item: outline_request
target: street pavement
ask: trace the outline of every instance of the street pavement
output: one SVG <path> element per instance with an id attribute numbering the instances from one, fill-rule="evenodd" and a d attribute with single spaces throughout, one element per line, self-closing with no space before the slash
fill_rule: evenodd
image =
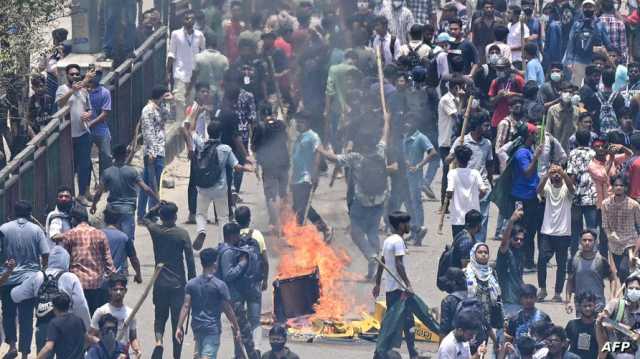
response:
<path id="1" fill-rule="evenodd" d="M 429 230 L 422 247 L 409 247 L 409 254 L 406 261 L 409 277 L 416 292 L 431 307 L 438 308 L 444 296 L 435 286 L 438 259 L 446 243 L 451 243 L 450 225 L 445 221 L 444 235 L 436 235 L 439 216 L 437 212 L 440 202 L 424 201 L 425 224 Z M 351 257 L 348 272 L 362 276 L 366 271 L 366 261 L 348 235 L 348 219 L 345 200 L 346 186 L 344 180 L 337 180 L 332 189 L 328 186 L 329 178 L 323 176 L 313 202 L 314 207 L 335 230 L 336 236 L 331 245 L 346 250 Z M 334 358 L 357 359 L 372 358 L 375 344 L 362 341 L 351 342 L 324 341 L 320 343 L 289 343 L 290 348 L 304 358 Z M 175 202 L 180 209 L 178 222 L 183 223 L 187 216 L 188 161 L 184 152 L 167 167 L 164 178 L 175 180 L 175 188 L 161 190 L 161 198 Z M 145 227 L 137 227 L 135 244 L 143 267 L 144 284 L 131 283 L 125 301 L 132 307 L 141 295 L 153 272 L 154 266 L 152 243 Z M 241 195 L 245 204 L 252 209 L 253 226 L 260 230 L 266 230 L 268 221 L 262 187 L 253 174 L 246 174 Z M 344 278 L 344 298 L 354 304 L 351 318 L 358 318 L 358 312 L 363 306 L 373 313 L 374 301 L 371 294 L 372 284 L 358 280 Z M 138 315 L 138 330 L 144 353 L 150 354 L 154 346 L 153 319 L 153 306 L 150 295 Z M 556 324 L 564 326 L 573 316 L 565 313 L 563 304 L 543 303 L 538 306 L 552 317 Z M 233 358 L 233 343 L 228 322 L 225 318 L 219 358 Z M 279 259 L 276 249 L 283 244 L 276 238 L 267 235 L 266 240 L 272 269 L 270 275 L 272 279 Z M 183 347 L 183 358 L 191 358 L 193 351 L 193 339 L 190 328 Z M 263 313 L 271 313 L 273 306 L 271 286 L 263 295 Z M 210 224 L 205 247 L 217 245 L 218 228 Z M 418 343 L 418 349 L 435 358 L 437 344 Z M 168 321 L 165 337 L 165 358 L 171 354 L 170 325 Z M 489 233 L 493 233 L 495 227 L 496 209 L 491 209 Z M 489 240 L 492 260 L 496 257 L 498 242 Z M 525 274 L 525 282 L 536 285 L 536 274 Z M 195 225 L 181 225 L 190 232 L 192 240 L 196 236 Z M 549 268 L 548 277 L 552 286 L 555 270 L 555 266 Z M 266 336 L 258 347 L 263 350 L 269 350 Z M 432 187 L 438 193 L 440 173 Z M 201 271 L 199 260 L 196 256 L 197 272 Z M 403 357 L 408 357 L 404 346 L 401 350 Z"/>

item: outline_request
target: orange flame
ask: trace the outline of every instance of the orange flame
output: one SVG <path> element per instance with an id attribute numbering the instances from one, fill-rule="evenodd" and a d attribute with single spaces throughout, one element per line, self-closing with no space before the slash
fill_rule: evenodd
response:
<path id="1" fill-rule="evenodd" d="M 296 223 L 295 216 L 289 214 L 283 222 L 283 233 L 289 247 L 280 257 L 276 276 L 280 279 L 309 274 L 317 267 L 319 271 L 320 285 L 320 297 L 314 308 L 316 313 L 310 319 L 342 319 L 352 303 L 347 302 L 342 280 L 347 277 L 346 268 L 351 259 L 345 250 L 336 249 L 325 242 L 322 234 L 311 224 L 300 226 Z"/>

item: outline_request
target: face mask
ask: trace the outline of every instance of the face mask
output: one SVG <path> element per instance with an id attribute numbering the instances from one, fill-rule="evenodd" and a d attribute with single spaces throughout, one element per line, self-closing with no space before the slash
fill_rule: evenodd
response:
<path id="1" fill-rule="evenodd" d="M 489 56 L 489 63 L 493 65 L 495 65 L 497 62 L 500 56 L 498 54 L 494 53 Z"/>
<path id="2" fill-rule="evenodd" d="M 562 102 L 566 103 L 570 103 L 571 101 L 571 93 L 565 92 L 564 91 L 561 95 L 561 98 Z"/>
<path id="3" fill-rule="evenodd" d="M 270 343 L 270 345 L 272 349 L 273 352 L 279 352 L 283 350 L 285 345 L 285 343 Z"/>
<path id="4" fill-rule="evenodd" d="M 572 15 L 566 14 L 562 16 L 562 23 L 566 25 L 567 24 L 571 23 L 572 19 Z"/>
<path id="5" fill-rule="evenodd" d="M 393 7 L 397 9 L 401 7 L 402 7 L 403 3 L 402 1 L 393 1 L 392 3 Z"/>
<path id="6" fill-rule="evenodd" d="M 357 4 L 357 8 L 363 10 L 363 9 L 367 9 L 369 4 L 366 2 L 358 2 Z"/>
<path id="7" fill-rule="evenodd" d="M 581 99 L 579 95 L 576 94 L 572 96 L 571 101 L 573 105 L 578 105 L 580 103 Z"/>
<path id="8" fill-rule="evenodd" d="M 545 14 L 543 14 L 540 18 L 541 22 L 545 23 L 545 24 L 549 22 L 549 16 Z"/>
<path id="9" fill-rule="evenodd" d="M 562 74 L 558 72 L 552 72 L 550 75 L 550 77 L 551 81 L 556 82 L 557 82 L 561 81 L 562 77 Z"/>
<path id="10" fill-rule="evenodd" d="M 594 14 L 594 11 L 592 10 L 583 10 L 583 13 L 586 18 L 592 18 Z"/>
<path id="11" fill-rule="evenodd" d="M 479 100 L 475 99 L 474 98 L 471 104 L 472 109 L 476 109 L 478 108 L 480 104 Z"/>
<path id="12" fill-rule="evenodd" d="M 626 295 L 625 295 L 628 300 L 635 303 L 636 301 L 637 303 L 640 299 L 640 289 L 628 289 Z"/>

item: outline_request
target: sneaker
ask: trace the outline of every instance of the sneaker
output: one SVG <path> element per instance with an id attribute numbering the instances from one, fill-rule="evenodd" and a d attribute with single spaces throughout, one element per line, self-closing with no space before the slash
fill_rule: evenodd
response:
<path id="1" fill-rule="evenodd" d="M 414 234 L 414 238 L 413 238 L 415 247 L 416 246 L 421 246 L 423 238 L 425 237 L 428 231 L 426 227 L 420 227 L 420 229 L 416 232 Z"/>
<path id="2" fill-rule="evenodd" d="M 547 292 L 546 289 L 541 289 L 539 293 L 538 292 L 537 301 L 539 302 L 543 302 L 547 296 Z"/>
<path id="3" fill-rule="evenodd" d="M 437 200 L 436 196 L 432 189 L 431 190 L 430 186 L 424 186 L 423 191 L 426 196 L 429 200 Z"/>
<path id="4" fill-rule="evenodd" d="M 190 213 L 187 220 L 183 223 L 188 224 L 196 224 L 196 215 L 192 213 Z"/>
<path id="5" fill-rule="evenodd" d="M 202 249 L 204 242 L 204 241 L 206 237 L 206 233 L 198 233 L 197 237 L 196 238 L 193 243 L 193 249 L 198 250 Z"/>
<path id="6" fill-rule="evenodd" d="M 561 294 L 556 293 L 553 297 L 551 301 L 555 303 L 563 303 L 563 298 L 562 300 Z"/>

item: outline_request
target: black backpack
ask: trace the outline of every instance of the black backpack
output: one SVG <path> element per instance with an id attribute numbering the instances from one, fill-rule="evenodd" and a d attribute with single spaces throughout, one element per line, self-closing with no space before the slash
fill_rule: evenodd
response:
<path id="1" fill-rule="evenodd" d="M 44 278 L 43 282 L 38 290 L 37 297 L 36 316 L 39 321 L 48 321 L 54 316 L 53 309 L 53 304 L 52 302 L 54 298 L 61 294 L 58 283 L 59 279 L 66 271 L 61 271 L 55 275 L 51 274 L 47 274 L 42 270 L 43 278 Z"/>
<path id="2" fill-rule="evenodd" d="M 224 245 L 219 251 L 218 263 L 221 264 L 222 255 L 229 250 L 237 251 L 237 260 L 238 262 L 241 256 L 246 255 L 248 259 L 248 264 L 242 276 L 242 280 L 245 280 L 249 283 L 253 284 L 258 283 L 264 279 L 262 256 L 258 242 L 252 238 L 253 230 L 249 230 L 247 234 L 241 235 L 241 239 L 238 247 L 228 246 L 230 245 Z M 217 270 L 221 277 L 226 283 L 226 279 L 222 275 L 222 270 Z"/>
<path id="3" fill-rule="evenodd" d="M 437 63 L 437 55 L 428 59 L 426 66 L 426 70 L 427 70 L 425 82 L 427 86 L 433 87 L 437 87 L 440 82 Z"/>
<path id="4" fill-rule="evenodd" d="M 446 245 L 443 251 L 440 256 L 438 263 L 437 271 L 436 284 L 438 289 L 447 293 L 449 289 L 445 284 L 445 275 L 447 271 L 452 265 L 454 249 L 454 245 Z"/>
<path id="5" fill-rule="evenodd" d="M 406 57 L 410 69 L 412 69 L 420 65 L 421 65 L 421 58 L 418 52 L 421 47 L 426 46 L 424 43 L 420 43 L 416 48 L 411 48 L 411 46 L 407 45 L 408 49 L 409 47 L 409 52 Z"/>
<path id="6" fill-rule="evenodd" d="M 593 42 L 594 38 L 595 31 L 590 25 L 586 25 L 583 21 L 582 25 L 577 30 L 575 36 L 575 48 L 583 52 L 587 51 L 594 46 L 600 45 Z"/>
<path id="7" fill-rule="evenodd" d="M 220 165 L 218 157 L 217 148 L 220 142 L 216 140 L 208 140 L 200 151 L 198 151 L 195 163 L 194 177 L 196 186 L 203 188 L 209 188 L 217 184 L 221 176 L 223 169 Z"/>
<path id="8" fill-rule="evenodd" d="M 386 161 L 384 157 L 379 154 L 375 153 L 374 154 L 362 155 L 363 157 L 360 170 L 359 177 L 357 181 L 359 188 L 364 195 L 372 197 L 382 195 L 387 188 L 387 176 Z"/>

